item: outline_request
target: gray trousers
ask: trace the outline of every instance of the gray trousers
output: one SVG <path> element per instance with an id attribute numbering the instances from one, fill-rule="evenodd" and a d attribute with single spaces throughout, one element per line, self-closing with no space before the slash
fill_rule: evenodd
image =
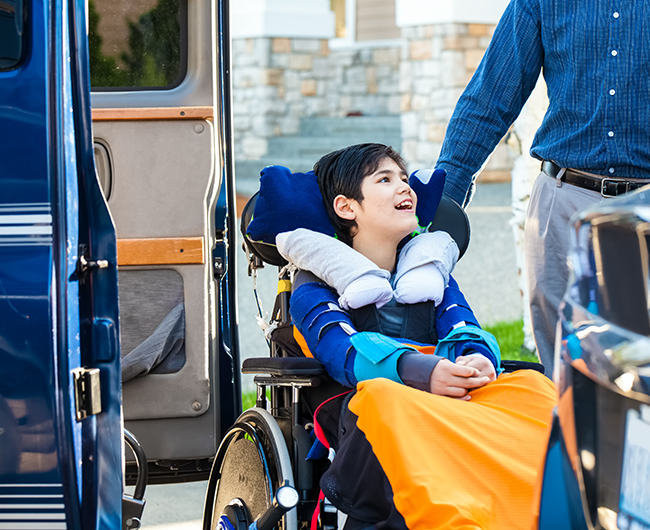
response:
<path id="1" fill-rule="evenodd" d="M 557 187 L 556 180 L 542 172 L 535 181 L 528 206 L 525 228 L 525 261 L 533 332 L 539 358 L 548 376 L 552 378 L 554 363 L 554 348 L 559 306 L 567 288 L 569 273 L 567 259 L 569 243 L 570 219 L 574 213 L 604 200 L 599 193 L 563 183 L 561 187 Z"/>

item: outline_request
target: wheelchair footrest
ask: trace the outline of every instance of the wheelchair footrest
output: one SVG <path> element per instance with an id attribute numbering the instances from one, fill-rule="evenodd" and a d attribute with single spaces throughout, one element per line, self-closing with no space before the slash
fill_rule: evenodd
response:
<path id="1" fill-rule="evenodd" d="M 250 358 L 243 361 L 241 372 L 245 374 L 267 374 L 275 376 L 282 376 L 305 377 L 321 375 L 326 373 L 324 366 L 316 359 L 304 357 L 274 357 L 270 358 Z"/>

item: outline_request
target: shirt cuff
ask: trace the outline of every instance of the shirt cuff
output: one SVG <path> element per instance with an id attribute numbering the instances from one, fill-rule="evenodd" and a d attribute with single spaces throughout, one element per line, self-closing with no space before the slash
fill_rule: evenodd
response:
<path id="1" fill-rule="evenodd" d="M 429 381 L 432 373 L 437 364 L 443 357 L 416 352 L 404 354 L 399 358 L 397 368 L 400 379 L 408 386 L 425 391 L 429 391 Z"/>

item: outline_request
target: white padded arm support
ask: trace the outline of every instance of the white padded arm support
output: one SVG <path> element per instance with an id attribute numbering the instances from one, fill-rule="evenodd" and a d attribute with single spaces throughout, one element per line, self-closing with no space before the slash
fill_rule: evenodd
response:
<path id="1" fill-rule="evenodd" d="M 310 271 L 336 290 L 339 294 L 343 293 L 350 283 L 365 275 L 373 275 L 386 280 L 390 279 L 390 273 L 380 268 L 367 258 L 344 243 L 330 236 L 306 229 L 301 228 L 293 231 L 279 234 L 276 238 L 277 249 L 285 259 L 299 268 Z"/>

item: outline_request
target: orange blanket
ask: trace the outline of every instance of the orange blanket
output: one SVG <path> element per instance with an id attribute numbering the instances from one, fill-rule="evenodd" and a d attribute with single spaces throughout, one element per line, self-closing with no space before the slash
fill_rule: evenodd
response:
<path id="1" fill-rule="evenodd" d="M 349 409 L 358 416 L 357 426 L 364 432 L 387 476 L 393 490 L 395 504 L 410 530 L 461 529 L 503 530 L 530 529 L 533 522 L 533 492 L 547 446 L 552 410 L 557 400 L 553 382 L 533 370 L 524 370 L 501 376 L 496 381 L 471 393 L 472 399 L 467 402 L 430 394 L 383 379 L 370 380 L 358 384 L 358 393 L 350 400 Z"/>

